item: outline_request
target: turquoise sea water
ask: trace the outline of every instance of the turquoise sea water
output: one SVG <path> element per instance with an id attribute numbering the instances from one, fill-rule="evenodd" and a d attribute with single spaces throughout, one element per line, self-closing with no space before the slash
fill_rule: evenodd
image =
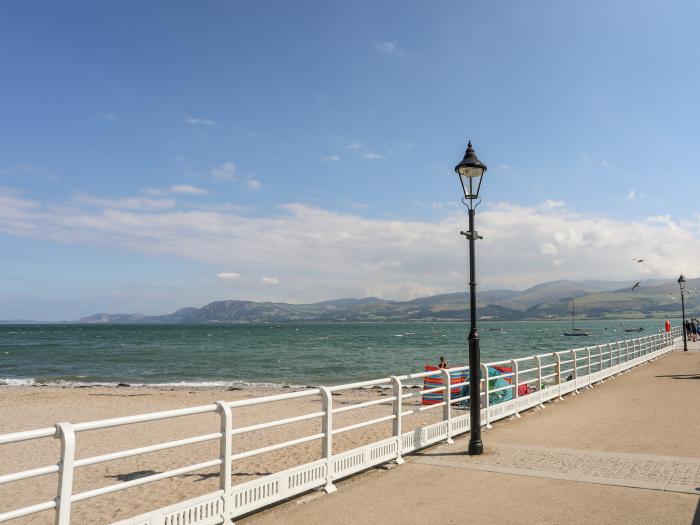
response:
<path id="1" fill-rule="evenodd" d="M 0 384 L 55 383 L 81 384 L 102 383 L 209 385 L 260 383 L 307 385 L 342 383 L 422 370 L 425 363 L 436 364 L 442 354 L 451 365 L 467 364 L 468 323 L 348 323 L 256 325 L 0 325 Z M 653 334 L 663 328 L 663 320 L 626 320 L 622 321 L 581 321 L 576 326 L 590 331 L 591 337 L 566 337 L 561 334 L 571 326 L 569 322 L 480 322 L 482 361 L 512 358 Z M 640 333 L 625 333 L 622 329 L 640 327 L 647 329 Z"/>

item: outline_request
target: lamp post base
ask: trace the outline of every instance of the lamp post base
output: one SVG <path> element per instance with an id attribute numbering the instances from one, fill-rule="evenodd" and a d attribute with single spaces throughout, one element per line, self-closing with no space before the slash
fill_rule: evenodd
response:
<path id="1" fill-rule="evenodd" d="M 478 440 L 471 440 L 469 441 L 468 450 L 468 454 L 471 455 L 479 455 L 483 454 L 483 443 L 480 439 Z"/>

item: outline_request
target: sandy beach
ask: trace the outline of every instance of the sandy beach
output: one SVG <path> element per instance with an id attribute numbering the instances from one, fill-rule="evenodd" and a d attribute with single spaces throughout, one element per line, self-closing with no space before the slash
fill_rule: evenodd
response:
<path id="1" fill-rule="evenodd" d="M 221 400 L 230 401 L 294 391 L 292 388 L 196 389 L 137 387 L 0 387 L 0 434 L 51 426 L 64 420 L 73 423 L 180 408 L 205 405 Z M 71 522 L 83 524 L 104 524 L 131 517 L 150 510 L 217 490 L 219 483 L 218 467 L 121 491 L 73 504 Z M 83 458 L 195 436 L 219 432 L 219 417 L 213 413 L 79 433 L 75 458 Z M 219 441 L 215 440 L 85 467 L 77 470 L 74 482 L 74 493 L 217 458 L 219 453 Z M 320 458 L 321 440 L 241 460 L 233 463 L 233 483 L 240 483 Z M 46 438 L 0 447 L 0 475 L 55 464 L 59 453 L 58 439 Z M 321 406 L 319 395 L 233 410 L 234 428 L 319 411 Z M 50 500 L 56 496 L 56 475 L 48 475 L 5 485 L 0 492 L 0 512 Z M 250 433 L 234 437 L 234 453 L 289 440 L 320 432 L 321 420 L 316 419 Z M 391 421 L 334 436 L 334 452 L 344 451 L 391 435 Z M 334 428 L 391 414 L 391 402 L 334 415 Z M 332 396 L 336 407 L 389 396 L 390 390 L 375 388 L 344 391 Z M 404 431 L 439 420 L 443 416 L 440 408 L 404 418 Z M 12 521 L 19 524 L 53 524 L 53 510 Z M 408 406 L 419 403 L 417 398 L 403 402 Z"/>

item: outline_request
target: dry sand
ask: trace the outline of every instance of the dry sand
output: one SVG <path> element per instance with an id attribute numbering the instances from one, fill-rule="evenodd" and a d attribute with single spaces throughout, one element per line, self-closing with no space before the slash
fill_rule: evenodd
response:
<path id="1" fill-rule="evenodd" d="M 59 421 L 80 422 L 210 404 L 220 400 L 228 401 L 293 391 L 277 389 L 164 389 L 144 387 L 69 387 L 0 387 L 0 434 L 51 426 Z M 71 522 L 78 524 L 100 524 L 109 523 L 217 490 L 219 485 L 219 473 L 217 467 L 121 491 L 74 504 Z M 78 433 L 76 458 L 82 458 L 220 431 L 217 414 L 203 414 L 179 418 Z M 218 458 L 220 443 L 216 440 L 81 468 L 76 471 L 74 493 Z M 321 440 L 233 462 L 234 484 L 321 458 Z M 46 438 L 27 442 L 0 446 L 0 475 L 55 464 L 58 458 L 59 444 L 57 439 Z M 234 428 L 272 420 L 321 411 L 320 396 L 234 409 Z M 56 475 L 48 475 L 0 486 L 0 513 L 53 499 L 56 495 Z M 321 420 L 317 419 L 241 435 L 234 437 L 234 453 L 321 432 Z M 334 436 L 334 452 L 341 452 L 391 435 L 391 421 Z M 334 428 L 391 414 L 391 402 L 334 415 Z M 364 389 L 343 392 L 333 397 L 335 407 L 389 396 L 391 391 L 384 389 Z M 404 430 L 440 420 L 442 413 L 440 408 L 404 418 Z M 53 524 L 53 510 L 15 520 L 11 523 Z"/>

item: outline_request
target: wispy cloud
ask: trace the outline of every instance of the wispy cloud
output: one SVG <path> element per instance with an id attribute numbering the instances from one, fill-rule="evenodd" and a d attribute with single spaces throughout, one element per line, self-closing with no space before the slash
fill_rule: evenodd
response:
<path id="1" fill-rule="evenodd" d="M 600 165 L 604 167 L 609 167 L 612 165 L 606 160 L 601 160 Z"/>
<path id="2" fill-rule="evenodd" d="M 235 181 L 239 179 L 236 175 L 236 165 L 232 162 L 227 162 L 219 166 L 212 168 L 211 173 L 212 177 L 218 180 L 231 181 Z"/>
<path id="3" fill-rule="evenodd" d="M 189 117 L 185 118 L 185 122 L 191 125 L 215 126 L 216 125 L 216 121 L 208 119 Z"/>
<path id="4" fill-rule="evenodd" d="M 330 155 L 326 156 L 322 156 L 321 158 L 322 162 L 335 162 L 340 160 L 340 156 L 338 155 Z"/>
<path id="5" fill-rule="evenodd" d="M 112 121 L 116 119 L 116 118 L 115 114 L 111 113 L 103 113 L 99 112 L 101 113 L 94 113 L 91 117 L 91 119 L 110 121 Z"/>
<path id="6" fill-rule="evenodd" d="M 386 41 L 382 42 L 378 42 L 376 45 L 376 49 L 380 52 L 388 54 L 396 54 L 398 51 L 397 43 L 393 41 Z"/>
<path id="7" fill-rule="evenodd" d="M 95 196 L 81 192 L 77 192 L 74 196 L 74 201 L 80 204 L 98 208 L 111 209 L 123 209 L 144 211 L 153 210 L 165 210 L 176 206 L 176 201 L 172 199 L 153 199 L 144 197 L 107 198 Z"/>
<path id="8" fill-rule="evenodd" d="M 255 178 L 251 176 L 250 176 L 245 179 L 245 183 L 248 188 L 252 190 L 257 190 L 261 188 L 261 182 Z"/>
<path id="9" fill-rule="evenodd" d="M 646 199 L 647 195 L 634 189 L 632 189 L 626 194 L 625 199 L 627 200 L 631 200 Z"/>
<path id="10" fill-rule="evenodd" d="M 362 144 L 357 142 L 353 142 L 347 146 L 347 148 L 352 150 L 361 148 L 363 146 Z"/>
<path id="11" fill-rule="evenodd" d="M 252 174 L 241 176 L 237 175 L 237 170 L 236 165 L 232 162 L 227 162 L 211 169 L 210 173 L 213 178 L 217 180 L 231 182 L 242 182 L 248 189 L 257 190 L 261 188 L 262 186 L 261 182 Z"/>
<path id="12" fill-rule="evenodd" d="M 375 160 L 384 159 L 383 155 L 374 153 L 372 152 L 367 152 L 362 155 L 363 158 L 370 160 Z"/>
<path id="13" fill-rule="evenodd" d="M 230 282 L 240 280 L 241 276 L 241 274 L 236 272 L 222 272 L 217 274 L 217 278 L 225 282 Z"/>
<path id="14" fill-rule="evenodd" d="M 276 277 L 262 277 L 261 279 L 261 283 L 267 285 L 276 285 L 280 284 L 280 280 Z"/>
<path id="15" fill-rule="evenodd" d="M 60 178 L 56 175 L 48 171 L 34 167 L 34 166 L 24 164 L 18 166 L 17 169 L 22 172 L 28 174 L 45 178 L 52 182 L 59 182 Z"/>
<path id="16" fill-rule="evenodd" d="M 508 171 L 511 170 L 512 167 L 508 164 L 501 164 L 500 163 L 499 168 L 504 171 Z"/>
<path id="17" fill-rule="evenodd" d="M 200 195 L 208 194 L 208 190 L 188 184 L 179 184 L 164 188 L 145 188 L 139 191 L 145 194 L 159 196 L 173 194 Z"/>

